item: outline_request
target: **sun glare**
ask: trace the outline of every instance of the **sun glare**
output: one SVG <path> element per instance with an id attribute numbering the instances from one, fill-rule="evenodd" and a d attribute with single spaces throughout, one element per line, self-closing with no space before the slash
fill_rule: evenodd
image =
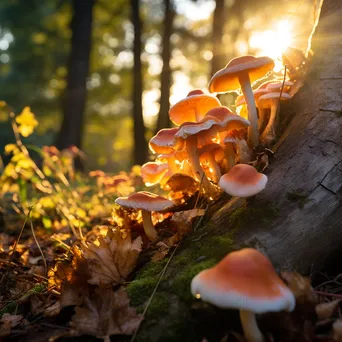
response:
<path id="1" fill-rule="evenodd" d="M 282 68 L 281 57 L 283 52 L 291 45 L 292 41 L 292 27 L 291 23 L 287 20 L 281 20 L 276 23 L 273 29 L 262 31 L 257 31 L 252 34 L 249 41 L 250 48 L 256 49 L 256 56 L 269 56 L 275 60 L 275 71 L 280 71 Z"/>

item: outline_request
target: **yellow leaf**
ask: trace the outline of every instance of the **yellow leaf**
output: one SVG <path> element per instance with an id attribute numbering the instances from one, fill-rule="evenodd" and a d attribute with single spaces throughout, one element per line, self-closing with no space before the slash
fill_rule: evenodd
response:
<path id="1" fill-rule="evenodd" d="M 22 111 L 19 116 L 16 117 L 16 121 L 19 125 L 18 129 L 21 135 L 25 137 L 28 137 L 33 132 L 34 128 L 38 125 L 38 121 L 36 120 L 35 115 L 31 112 L 30 107 L 25 107 Z"/>
<path id="2" fill-rule="evenodd" d="M 7 144 L 5 147 L 5 154 L 9 154 L 11 153 L 15 154 L 19 152 L 19 149 L 17 145 L 15 144 Z"/>

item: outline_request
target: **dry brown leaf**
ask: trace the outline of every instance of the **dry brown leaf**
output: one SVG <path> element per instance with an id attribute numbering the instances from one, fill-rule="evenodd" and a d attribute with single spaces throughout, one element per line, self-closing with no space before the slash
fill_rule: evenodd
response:
<path id="1" fill-rule="evenodd" d="M 166 255 L 168 254 L 170 247 L 169 245 L 161 241 L 157 243 L 156 246 L 158 248 L 156 252 L 155 252 L 151 258 L 152 261 L 154 262 L 159 261 L 165 258 Z"/>
<path id="2" fill-rule="evenodd" d="M 45 308 L 44 312 L 44 316 L 49 317 L 50 317 L 58 315 L 61 309 L 61 305 L 60 301 L 56 301 L 55 303 L 51 305 L 46 308 Z"/>
<path id="3" fill-rule="evenodd" d="M 0 337 L 2 337 L 10 335 L 11 331 L 11 329 L 15 327 L 20 324 L 23 320 L 23 316 L 21 315 L 12 315 L 8 313 L 5 313 L 0 320 Z"/>
<path id="4" fill-rule="evenodd" d="M 88 264 L 82 254 L 80 249 L 76 247 L 72 247 L 73 257 L 71 265 L 64 262 L 57 263 L 53 269 L 49 270 L 48 274 L 49 276 L 49 290 L 55 289 L 61 292 L 60 304 L 61 308 L 72 305 L 81 305 L 83 296 L 87 296 L 89 291 L 88 284 L 89 275 Z"/>
<path id="5" fill-rule="evenodd" d="M 342 340 L 342 320 L 340 319 L 339 319 L 334 322 L 332 327 L 333 329 L 333 339 L 336 341 L 341 342 Z"/>
<path id="6" fill-rule="evenodd" d="M 71 326 L 76 330 L 72 333 L 77 336 L 87 334 L 95 336 L 99 338 L 107 338 L 112 335 L 118 334 L 123 335 L 131 335 L 138 327 L 143 319 L 142 315 L 136 313 L 136 309 L 129 306 L 129 299 L 123 287 L 114 293 L 111 288 L 107 289 L 101 287 L 96 289 L 92 295 L 84 298 L 83 306 L 75 308 L 75 315 L 72 317 Z"/>
<path id="7" fill-rule="evenodd" d="M 317 299 L 314 293 L 311 285 L 311 281 L 309 277 L 304 277 L 296 272 L 281 272 L 281 277 L 287 284 L 290 289 L 294 295 L 296 299 L 297 303 L 316 303 Z"/>
<path id="8" fill-rule="evenodd" d="M 140 237 L 132 241 L 129 234 L 124 238 L 121 233 L 117 230 L 108 229 L 106 237 L 100 236 L 94 243 L 84 244 L 81 246 L 84 256 L 88 263 L 90 278 L 88 281 L 91 284 L 118 284 L 123 283 L 135 266 L 142 247 L 142 238 Z"/>
<path id="9" fill-rule="evenodd" d="M 176 228 L 180 238 L 182 238 L 186 233 L 191 232 L 192 228 L 193 221 L 195 218 L 203 216 L 205 213 L 205 209 L 192 209 L 190 210 L 182 211 L 174 213 L 171 219 L 171 222 Z"/>
<path id="10" fill-rule="evenodd" d="M 336 311 L 341 301 L 341 299 L 338 299 L 336 300 L 324 303 L 319 303 L 321 304 L 316 305 L 315 310 L 319 320 L 323 320 L 331 318 Z"/>

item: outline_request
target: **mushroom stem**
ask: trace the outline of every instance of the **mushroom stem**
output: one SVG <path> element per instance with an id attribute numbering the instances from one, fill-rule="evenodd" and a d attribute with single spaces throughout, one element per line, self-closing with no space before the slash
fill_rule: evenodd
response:
<path id="1" fill-rule="evenodd" d="M 239 74 L 239 82 L 241 86 L 242 91 L 244 95 L 247 107 L 248 113 L 248 120 L 250 121 L 250 125 L 248 128 L 248 142 L 253 148 L 259 145 L 258 119 L 257 111 L 253 93 L 248 72 L 244 72 Z"/>
<path id="2" fill-rule="evenodd" d="M 268 145 L 272 144 L 276 138 L 276 127 L 277 119 L 276 121 L 277 113 L 277 106 L 278 100 L 272 100 L 270 117 L 268 123 L 263 132 L 261 136 L 261 140 L 262 144 L 267 146 Z"/>
<path id="3" fill-rule="evenodd" d="M 212 168 L 213 181 L 217 184 L 221 176 L 221 173 L 220 168 L 216 161 L 214 156 L 212 155 L 210 155 L 208 159 L 208 163 L 211 170 Z"/>
<path id="4" fill-rule="evenodd" d="M 235 167 L 235 155 L 234 144 L 231 142 L 229 142 L 225 144 L 225 158 L 227 162 L 228 172 L 234 165 Z"/>
<path id="5" fill-rule="evenodd" d="M 236 139 L 237 154 L 239 162 L 241 163 L 248 164 L 251 160 L 251 152 L 245 139 Z"/>
<path id="6" fill-rule="evenodd" d="M 193 170 L 195 179 L 202 183 L 204 190 L 209 194 L 214 194 L 216 191 L 215 187 L 212 185 L 206 176 L 200 164 L 198 153 L 197 144 L 197 137 L 195 136 L 189 136 L 186 140 L 186 148 L 188 153 L 189 159 L 189 161 Z"/>
<path id="7" fill-rule="evenodd" d="M 259 133 L 260 135 L 263 131 L 265 127 L 266 115 L 267 115 L 266 111 L 267 109 L 259 105 L 259 114 L 258 125 Z"/>
<path id="8" fill-rule="evenodd" d="M 244 310 L 240 310 L 240 317 L 241 323 L 245 337 L 248 342 L 263 342 L 265 341 L 264 337 L 259 329 L 256 321 L 255 314 L 252 312 Z"/>
<path id="9" fill-rule="evenodd" d="M 142 209 L 142 215 L 143 225 L 145 233 L 149 239 L 149 240 L 153 242 L 156 241 L 158 235 L 156 230 L 153 225 L 151 214 L 149 211 Z"/>

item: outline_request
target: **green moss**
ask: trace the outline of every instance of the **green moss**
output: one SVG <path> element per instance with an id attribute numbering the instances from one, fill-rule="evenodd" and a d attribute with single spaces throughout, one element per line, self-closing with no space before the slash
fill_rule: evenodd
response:
<path id="1" fill-rule="evenodd" d="M 190 289 L 191 280 L 200 272 L 205 269 L 209 268 L 215 265 L 217 262 L 216 260 L 211 258 L 212 259 L 205 260 L 201 262 L 196 264 L 192 263 L 177 276 L 174 280 L 172 286 L 172 291 L 180 297 L 183 300 L 187 302 L 191 302 L 193 298 Z"/>
<path id="2" fill-rule="evenodd" d="M 292 192 L 288 192 L 287 195 L 287 199 L 291 201 L 297 202 L 300 208 L 302 209 L 308 201 L 308 196 L 302 193 L 300 192 L 302 191 L 294 191 Z"/>
<path id="3" fill-rule="evenodd" d="M 230 216 L 229 221 L 233 229 L 239 229 L 245 227 L 251 223 L 255 224 L 260 223 L 267 223 L 271 221 L 278 216 L 278 209 L 271 205 L 267 203 L 259 203 L 258 205 L 250 206 L 245 205 L 245 206 L 236 209 L 232 212 Z"/>
<path id="4" fill-rule="evenodd" d="M 127 288 L 127 292 L 131 300 L 131 305 L 136 306 L 138 306 L 146 302 L 151 295 L 157 283 L 158 278 L 138 278 L 130 283 Z"/>
<path id="5" fill-rule="evenodd" d="M 156 318 L 157 319 L 161 317 L 162 316 L 167 314 L 169 309 L 169 300 L 167 296 L 167 293 L 160 292 L 155 294 L 150 304 L 146 313 L 147 318 L 150 319 Z"/>

